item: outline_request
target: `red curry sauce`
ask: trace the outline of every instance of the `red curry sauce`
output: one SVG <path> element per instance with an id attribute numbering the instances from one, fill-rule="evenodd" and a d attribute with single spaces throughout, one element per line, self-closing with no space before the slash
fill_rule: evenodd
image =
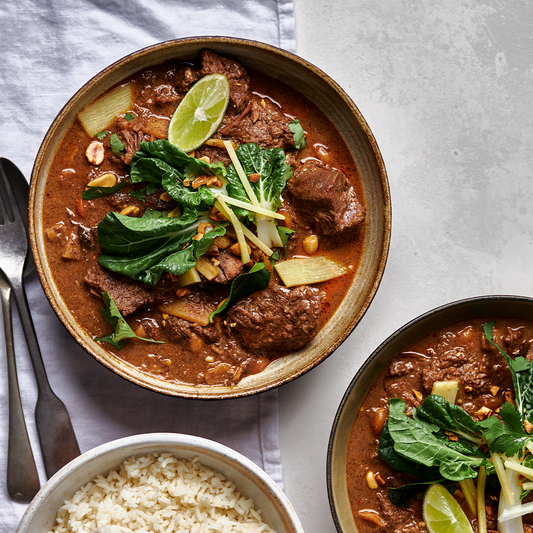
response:
<path id="1" fill-rule="evenodd" d="M 92 292 L 83 279 L 89 265 L 98 261 L 99 247 L 87 248 L 79 245 L 79 234 L 84 228 L 93 231 L 109 210 L 114 208 L 105 197 L 86 201 L 80 199 L 87 183 L 104 172 L 113 172 L 121 179 L 127 179 L 129 168 L 119 159 L 110 155 L 109 136 L 103 140 L 106 158 L 99 167 L 88 162 L 85 151 L 91 140 L 77 120 L 65 135 L 57 152 L 47 180 L 43 210 L 43 223 L 48 261 L 60 294 L 75 318 L 91 336 L 100 337 L 110 334 L 110 325 L 103 320 L 101 312 L 102 300 Z M 272 360 L 286 354 L 280 353 L 239 355 L 240 359 L 236 363 L 228 344 L 216 352 L 205 346 L 198 350 L 186 349 L 178 343 L 150 344 L 130 338 L 119 351 L 107 343 L 104 347 L 119 358 L 142 371 L 165 380 L 201 385 L 231 384 L 248 374 L 260 371 Z M 306 133 L 306 148 L 290 156 L 296 166 L 309 158 L 321 161 L 326 166 L 342 170 L 355 190 L 362 203 L 364 198 L 361 182 L 353 159 L 340 135 L 321 111 L 301 94 L 277 81 L 257 72 L 249 71 L 252 92 L 262 98 L 269 99 L 291 117 L 299 119 Z M 320 238 L 320 251 L 350 267 L 350 273 L 319 285 L 326 295 L 321 305 L 320 328 L 328 321 L 342 300 L 353 278 L 361 256 L 364 237 L 364 223 L 354 237 L 347 241 L 324 237 Z M 132 76 L 136 93 L 134 108 L 137 114 L 169 118 L 177 107 L 175 103 L 155 106 L 152 97 L 157 87 L 168 85 L 169 78 L 180 66 L 176 63 L 167 63 Z M 137 311 L 126 318 L 134 331 L 140 326 L 144 334 L 159 329 L 164 317 L 156 306 Z M 297 227 L 296 238 L 291 240 L 290 255 L 304 255 L 302 239 L 313 232 L 313 227 Z M 65 258 L 65 250 L 73 243 L 74 253 Z M 290 211 L 290 206 L 285 197 L 283 209 Z M 246 370 L 238 375 L 235 369 L 240 365 Z M 227 369 L 223 372 L 213 372 L 214 367 Z M 287 225 L 297 223 L 289 218 Z M 115 131 L 110 125 L 109 132 Z"/>
<path id="2" fill-rule="evenodd" d="M 476 420 L 483 419 L 488 411 L 494 412 L 507 400 L 514 396 L 511 374 L 500 352 L 484 338 L 483 325 L 491 319 L 487 317 L 460 322 L 437 331 L 419 340 L 395 356 L 391 362 L 380 374 L 365 397 L 351 431 L 346 464 L 348 494 L 357 528 L 360 533 L 383 532 L 428 532 L 422 517 L 422 500 L 414 497 L 407 508 L 394 506 L 387 494 L 389 488 L 402 486 L 415 481 L 413 477 L 393 469 L 378 456 L 378 443 L 387 418 L 389 398 L 399 398 L 406 402 L 406 413 L 420 405 L 429 394 L 435 381 L 458 380 L 459 386 L 456 403 Z M 506 317 L 495 318 L 494 339 L 511 357 L 521 356 L 533 360 L 533 321 Z M 487 524 L 489 530 L 496 530 L 499 494 L 488 487 L 486 493 Z M 454 494 L 477 532 L 477 519 L 473 517 L 458 484 Z M 524 518 L 524 531 L 533 531 L 531 515 Z M 368 478 L 376 479 L 375 486 Z"/>

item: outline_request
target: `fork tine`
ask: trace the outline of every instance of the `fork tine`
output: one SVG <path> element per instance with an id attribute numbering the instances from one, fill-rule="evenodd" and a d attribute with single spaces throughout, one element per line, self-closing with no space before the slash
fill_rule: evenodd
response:
<path id="1" fill-rule="evenodd" d="M 6 223 L 5 217 L 12 222 L 18 221 L 16 219 L 23 220 L 17 205 L 16 200 L 4 167 L 5 163 L 5 159 L 0 157 L 0 204 L 3 204 L 4 208 L 4 218 L 3 216 L 2 224 Z"/>

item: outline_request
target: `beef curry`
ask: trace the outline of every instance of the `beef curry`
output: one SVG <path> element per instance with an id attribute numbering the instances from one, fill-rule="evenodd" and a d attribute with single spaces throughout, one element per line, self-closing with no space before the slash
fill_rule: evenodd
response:
<path id="1" fill-rule="evenodd" d="M 43 211 L 47 257 L 60 295 L 80 325 L 114 355 L 143 372 L 162 379 L 201 386 L 236 384 L 245 376 L 263 371 L 272 360 L 305 347 L 328 321 L 344 297 L 356 271 L 362 251 L 365 229 L 364 195 L 355 163 L 341 136 L 318 108 L 296 91 L 263 74 L 242 67 L 238 62 L 204 49 L 195 62 L 170 62 L 138 72 L 115 89 L 131 94 L 131 102 L 100 132 L 89 129 L 84 110 L 61 142 L 47 179 Z M 215 73 L 224 75 L 230 84 L 229 103 L 218 131 L 192 152 L 186 154 L 167 141 L 168 124 L 183 98 L 200 78 Z M 229 201 L 248 199 L 238 190 L 239 164 L 243 166 L 248 189 L 265 185 L 270 178 L 283 182 L 270 210 L 279 218 L 269 219 L 272 241 L 266 244 L 257 229 L 265 218 Z M 337 273 L 317 280 L 308 277 L 298 281 L 301 262 L 290 263 L 294 259 L 317 260 L 315 270 L 332 269 Z M 296 281 L 286 282 L 281 264 L 296 265 Z M 125 338 L 116 336 L 123 326 L 129 331 Z M 156 240 L 159 247 L 147 250 L 149 240 Z M 233 209 L 237 221 L 227 212 Z"/>
<path id="2" fill-rule="evenodd" d="M 463 321 L 437 331 L 423 338 L 396 355 L 375 381 L 364 400 L 350 434 L 346 465 L 348 494 L 358 532 L 428 532 L 422 511 L 423 495 L 430 484 L 441 483 L 453 494 L 471 523 L 473 531 L 498 531 L 502 510 L 501 501 L 505 494 L 496 463 L 511 469 L 515 461 L 519 470 L 531 463 L 529 436 L 533 427 L 528 420 L 531 415 L 527 397 L 524 404 L 515 389 L 515 379 L 529 381 L 533 375 L 533 321 L 505 317 L 495 317 Z M 526 483 L 531 479 L 515 472 L 514 509 L 530 499 Z M 508 531 L 533 531 L 533 516 L 521 510 L 523 523 Z M 411 426 L 421 434 L 429 428 L 424 437 L 416 437 L 406 446 L 399 434 Z M 437 448 L 441 442 L 443 460 L 421 458 L 430 446 Z M 476 506 L 469 497 L 479 489 L 482 495 L 482 507 Z M 444 411 L 452 414 L 452 420 L 446 425 Z"/>

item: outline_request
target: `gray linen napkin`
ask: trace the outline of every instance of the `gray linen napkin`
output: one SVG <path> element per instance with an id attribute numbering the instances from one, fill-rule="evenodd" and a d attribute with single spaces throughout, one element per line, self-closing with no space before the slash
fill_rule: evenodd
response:
<path id="1" fill-rule="evenodd" d="M 291 51 L 295 49 L 293 8 L 291 0 L 128 0 L 20 0 L 16 2 L 3 1 L 0 11 L 0 122 L 3 134 L 0 138 L 0 156 L 12 159 L 29 179 L 34 159 L 47 128 L 71 95 L 91 77 L 112 62 L 142 47 L 173 38 L 195 36 L 218 35 L 247 38 L 269 43 Z M 164 396 L 143 389 L 123 380 L 94 361 L 69 335 L 52 311 L 36 277 L 34 273 L 27 281 L 27 293 L 51 386 L 69 409 L 82 452 L 105 442 L 128 435 L 158 431 L 191 433 L 221 442 L 248 456 L 282 485 L 282 472 L 277 437 L 277 392 L 273 391 L 252 397 L 222 402 L 183 400 Z M 9 500 L 5 486 L 8 420 L 3 331 L 0 331 L 0 533 L 14 532 L 26 506 Z M 36 391 L 31 365 L 15 310 L 15 333 L 18 369 L 24 409 L 42 483 L 46 481 L 33 416 Z"/>

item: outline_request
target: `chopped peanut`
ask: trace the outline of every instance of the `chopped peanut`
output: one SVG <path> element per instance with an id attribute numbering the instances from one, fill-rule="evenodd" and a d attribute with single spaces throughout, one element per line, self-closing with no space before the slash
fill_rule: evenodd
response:
<path id="1" fill-rule="evenodd" d="M 375 473 L 375 478 L 379 485 L 385 485 L 386 481 L 385 480 L 382 476 L 381 473 L 377 473 L 376 475 Z"/>
<path id="2" fill-rule="evenodd" d="M 102 143 L 98 141 L 92 141 L 86 150 L 85 154 L 87 159 L 91 164 L 95 165 L 99 165 L 103 162 L 105 153 L 104 152 L 104 148 Z"/>
<path id="3" fill-rule="evenodd" d="M 464 388 L 465 391 L 467 392 L 471 392 L 473 390 L 472 386 L 466 385 Z"/>
<path id="4" fill-rule="evenodd" d="M 172 197 L 169 195 L 167 191 L 165 191 L 160 195 L 160 199 L 165 202 L 169 202 L 172 201 Z"/>
<path id="5" fill-rule="evenodd" d="M 206 356 L 205 360 L 206 362 L 211 363 L 215 361 L 214 357 L 211 355 L 207 355 L 209 356 Z"/>
<path id="6" fill-rule="evenodd" d="M 236 243 L 229 247 L 229 250 L 235 255 L 239 257 L 241 256 L 241 251 L 239 243 Z M 251 249 L 247 242 L 247 244 L 246 245 L 248 254 L 252 253 L 251 252 Z"/>
<path id="7" fill-rule="evenodd" d="M 226 220 L 226 217 L 215 207 L 213 207 L 210 213 L 209 217 L 211 220 L 220 221 Z"/>
<path id="8" fill-rule="evenodd" d="M 413 393 L 418 402 L 422 402 L 423 398 L 423 394 L 419 391 L 415 390 Z"/>
<path id="9" fill-rule="evenodd" d="M 525 421 L 524 419 L 524 428 L 526 432 L 526 433 L 530 434 L 533 428 L 533 424 L 526 419 Z"/>
<path id="10" fill-rule="evenodd" d="M 477 411 L 477 415 L 480 420 L 482 420 L 485 418 L 486 418 L 492 414 L 492 410 L 489 408 L 485 406 L 483 406 Z"/>
<path id="11" fill-rule="evenodd" d="M 194 240 L 198 241 L 202 239 L 203 238 L 203 234 L 199 233 L 198 233 L 192 237 L 192 240 Z"/>
<path id="12" fill-rule="evenodd" d="M 304 250 L 306 254 L 311 255 L 315 254 L 317 252 L 319 245 L 319 240 L 317 235 L 312 235 L 305 237 L 302 242 L 302 245 Z"/>
<path id="13" fill-rule="evenodd" d="M 374 411 L 372 423 L 372 428 L 375 435 L 377 436 L 381 435 L 388 418 L 388 413 L 385 407 L 379 407 Z"/>
<path id="14" fill-rule="evenodd" d="M 120 211 L 120 214 L 124 216 L 136 217 L 139 216 L 140 212 L 140 207 L 131 205 L 126 207 Z"/>
<path id="15" fill-rule="evenodd" d="M 177 289 L 175 292 L 176 296 L 180 297 L 180 298 L 185 296 L 191 293 L 190 289 L 185 287 L 184 287 Z"/>
<path id="16" fill-rule="evenodd" d="M 368 521 L 372 522 L 382 528 L 388 524 L 376 511 L 368 509 L 364 509 L 359 511 L 359 515 L 364 519 Z"/>
<path id="17" fill-rule="evenodd" d="M 368 471 L 366 475 L 366 480 L 369 488 L 372 489 L 377 489 L 378 487 L 377 481 L 376 481 L 374 473 L 372 471 Z"/>
<path id="18" fill-rule="evenodd" d="M 252 183 L 256 183 L 260 180 L 261 176 L 261 174 L 257 173 L 253 173 L 255 174 L 250 174 L 249 178 Z"/>
<path id="19" fill-rule="evenodd" d="M 205 234 L 207 227 L 208 229 L 208 224 L 204 223 L 205 222 L 200 222 L 198 228 L 198 233 L 203 234 Z"/>
<path id="20" fill-rule="evenodd" d="M 144 326 L 141 324 L 140 324 L 134 329 L 134 333 L 138 336 L 141 337 L 146 338 L 147 335 Z"/>
<path id="21" fill-rule="evenodd" d="M 117 176 L 114 174 L 110 172 L 103 174 L 92 180 L 86 186 L 95 187 L 113 187 L 117 182 Z"/>
<path id="22" fill-rule="evenodd" d="M 454 432 L 448 431 L 447 430 L 443 432 L 447 435 L 450 441 L 455 442 L 459 441 L 458 440 L 458 436 L 453 433 Z"/>
<path id="23" fill-rule="evenodd" d="M 505 400 L 513 405 L 516 405 L 515 402 L 513 394 L 511 391 L 505 391 L 504 396 Z"/>
<path id="24" fill-rule="evenodd" d="M 187 187 L 188 186 L 190 185 L 190 180 L 189 178 L 185 178 L 183 181 L 183 185 Z"/>
<path id="25" fill-rule="evenodd" d="M 214 147 L 219 148 L 225 149 L 224 141 L 223 139 L 211 138 L 206 141 L 205 144 L 206 145 Z M 230 141 L 235 149 L 238 147 L 234 141 Z"/>
<path id="26" fill-rule="evenodd" d="M 195 189 L 199 188 L 201 186 L 206 184 L 207 182 L 207 176 L 203 175 L 199 175 L 193 180 L 192 184 L 192 188 Z"/>
<path id="27" fill-rule="evenodd" d="M 199 158 L 198 159 L 203 161 L 207 163 L 210 163 L 211 162 L 209 157 L 207 156 L 203 156 Z"/>
<path id="28" fill-rule="evenodd" d="M 323 145 L 319 144 L 315 144 L 314 146 L 315 152 L 318 158 L 326 165 L 330 163 L 331 159 L 330 153 L 327 148 Z"/>
<path id="29" fill-rule="evenodd" d="M 490 391 L 493 396 L 496 396 L 498 392 L 500 389 L 501 388 L 495 385 L 491 387 Z"/>
<path id="30" fill-rule="evenodd" d="M 206 185 L 209 187 L 214 187 L 221 188 L 223 185 L 222 181 L 217 177 L 216 176 L 212 176 L 207 178 Z"/>

